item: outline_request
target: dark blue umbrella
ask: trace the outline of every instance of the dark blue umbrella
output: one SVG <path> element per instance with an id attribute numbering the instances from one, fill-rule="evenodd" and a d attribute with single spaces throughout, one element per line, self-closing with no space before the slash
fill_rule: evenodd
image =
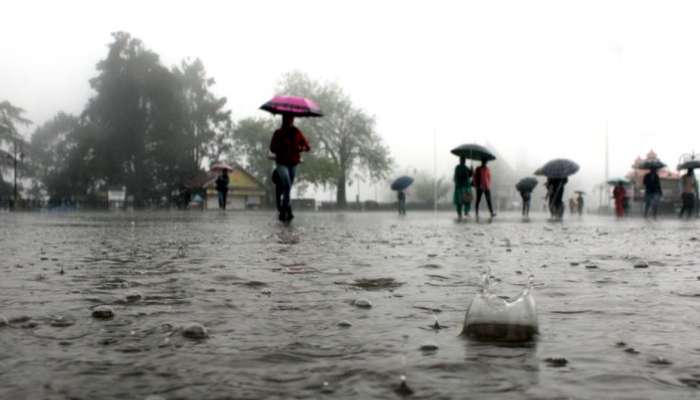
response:
<path id="1" fill-rule="evenodd" d="M 537 186 L 538 182 L 536 178 L 532 177 L 525 177 L 527 178 L 522 178 L 515 186 L 518 191 L 522 191 L 524 192 L 531 191 Z"/>
<path id="2" fill-rule="evenodd" d="M 565 178 L 576 173 L 579 169 L 579 165 L 573 161 L 566 159 L 555 159 L 548 162 L 539 169 L 535 171 L 535 175 L 543 175 L 549 178 Z"/>
<path id="3" fill-rule="evenodd" d="M 410 186 L 414 181 L 415 180 L 411 177 L 407 176 L 402 176 L 393 181 L 391 185 L 391 189 L 395 191 L 399 191 L 404 190 Z"/>

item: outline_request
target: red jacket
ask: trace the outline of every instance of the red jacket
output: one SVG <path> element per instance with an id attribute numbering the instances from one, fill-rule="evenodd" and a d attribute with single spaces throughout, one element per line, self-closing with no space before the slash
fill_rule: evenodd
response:
<path id="1" fill-rule="evenodd" d="M 280 128 L 274 132 L 270 145 L 270 151 L 275 154 L 276 163 L 281 165 L 294 166 L 300 163 L 300 153 L 306 151 L 310 151 L 310 147 L 307 140 L 299 129 L 295 127 L 289 128 Z"/>
<path id="2" fill-rule="evenodd" d="M 613 197 L 614 197 L 616 201 L 623 201 L 626 196 L 626 191 L 624 187 L 618 186 L 616 186 L 613 191 Z"/>
<path id="3" fill-rule="evenodd" d="M 482 165 L 477 168 L 475 172 L 473 180 L 475 185 L 478 189 L 485 190 L 490 190 L 491 182 L 491 178 L 490 169 L 486 166 Z"/>

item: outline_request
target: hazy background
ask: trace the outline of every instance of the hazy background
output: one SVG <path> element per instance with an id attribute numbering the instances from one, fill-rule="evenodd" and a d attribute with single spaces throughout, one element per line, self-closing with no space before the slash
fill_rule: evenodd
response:
<path id="1" fill-rule="evenodd" d="M 635 157 L 656 149 L 661 159 L 674 167 L 680 154 L 700 149 L 696 137 L 700 127 L 700 4 L 690 1 L 480 1 L 264 1 L 260 2 L 172 1 L 26 1 L 4 3 L 0 47 L 0 96 L 25 109 L 34 126 L 23 128 L 26 135 L 60 110 L 79 114 L 91 94 L 88 79 L 96 75 L 95 64 L 104 57 L 111 32 L 125 30 L 161 55 L 164 64 L 172 65 L 187 57 L 200 57 L 217 83 L 213 92 L 227 96 L 234 119 L 265 114 L 257 108 L 270 97 L 281 75 L 294 69 L 308 73 L 311 78 L 338 82 L 356 104 L 377 117 L 377 130 L 390 148 L 399 171 L 418 169 L 433 172 L 433 136 L 436 140 L 438 175 L 448 175 L 456 161 L 448 150 L 464 142 L 491 143 L 513 164 L 540 163 L 555 157 L 570 157 L 582 165 L 572 184 L 585 189 L 604 178 L 606 125 L 609 132 L 610 175 L 624 175 Z M 374 198 L 374 190 L 362 189 L 361 198 Z M 349 200 L 354 199 L 356 188 L 348 188 Z"/>

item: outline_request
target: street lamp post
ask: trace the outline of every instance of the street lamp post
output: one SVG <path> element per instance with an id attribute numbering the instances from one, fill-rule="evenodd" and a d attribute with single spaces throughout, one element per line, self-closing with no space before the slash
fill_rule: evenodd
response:
<path id="1" fill-rule="evenodd" d="M 13 172 L 14 178 L 12 207 L 10 208 L 14 211 L 16 209 L 18 198 L 18 187 L 17 183 L 18 177 L 18 156 L 23 159 L 23 154 L 21 148 L 18 154 L 18 141 L 15 139 L 13 149 Z"/>

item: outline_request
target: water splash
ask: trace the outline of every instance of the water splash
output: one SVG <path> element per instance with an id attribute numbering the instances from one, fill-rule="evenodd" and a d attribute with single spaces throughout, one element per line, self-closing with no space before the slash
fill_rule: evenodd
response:
<path id="1" fill-rule="evenodd" d="M 536 304 L 532 293 L 534 277 L 531 273 L 526 286 L 518 296 L 512 301 L 503 299 L 494 293 L 495 286 L 493 277 L 488 270 L 482 277 L 482 284 L 480 292 L 473 299 L 466 313 L 462 334 L 475 339 L 489 341 L 524 342 L 533 340 L 538 333 L 538 326 Z"/>

